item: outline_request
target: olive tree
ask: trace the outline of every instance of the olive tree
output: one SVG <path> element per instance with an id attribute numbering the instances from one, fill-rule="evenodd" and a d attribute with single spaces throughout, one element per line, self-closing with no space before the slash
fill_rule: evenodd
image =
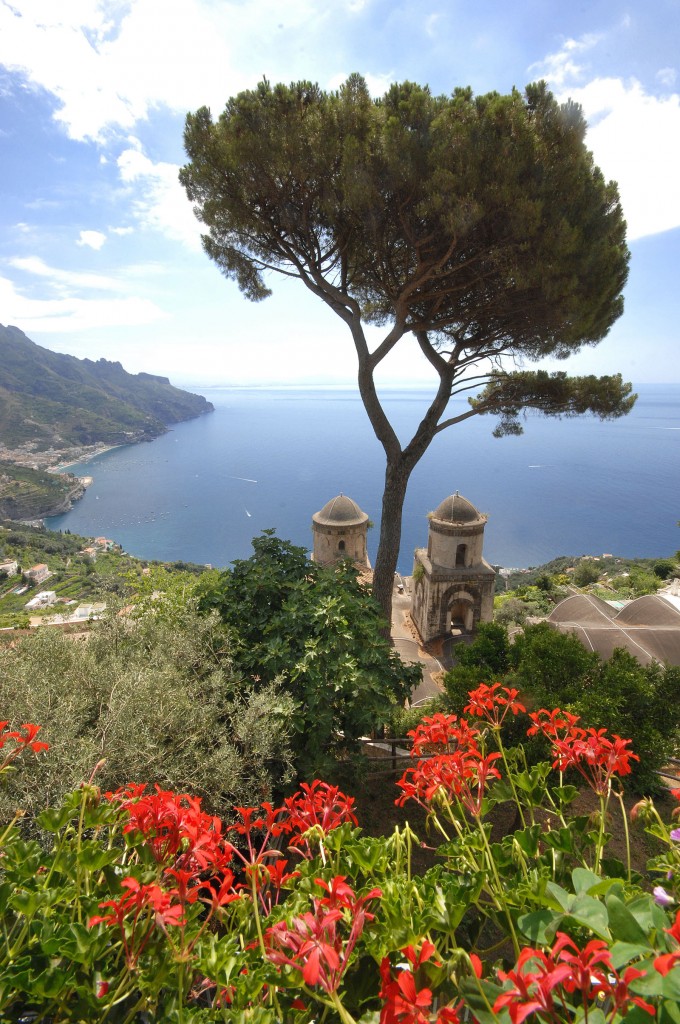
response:
<path id="1" fill-rule="evenodd" d="M 632 408 L 631 387 L 617 375 L 599 378 L 526 370 L 526 362 L 549 356 L 561 359 L 603 339 L 620 313 L 629 255 L 616 185 L 605 181 L 584 143 L 586 124 L 577 104 L 558 104 L 542 82 L 511 93 L 476 96 L 466 87 L 440 97 L 411 82 L 393 85 L 381 99 L 372 100 L 362 77 L 353 74 L 337 92 L 325 92 L 310 82 L 271 86 L 267 81 L 230 99 L 216 121 L 205 106 L 186 118 L 185 147 L 189 160 L 179 177 L 206 231 L 202 239 L 206 253 L 251 301 L 269 296 L 271 274 L 297 278 L 346 324 L 357 355 L 359 393 L 387 461 L 373 590 L 386 618 L 390 618 L 393 578 L 400 546 L 402 508 L 410 474 L 438 433 L 475 415 L 498 414 L 497 434 L 520 432 L 519 413 L 528 407 L 549 415 L 592 413 L 603 418 L 622 415 Z M 402 445 L 379 398 L 374 373 L 397 345 L 410 345 L 429 361 L 435 385 L 434 395 L 410 441 Z M 467 395 L 468 406 L 451 408 L 451 399 Z"/>
<path id="2" fill-rule="evenodd" d="M 29 721 L 42 725 L 40 737 L 50 744 L 49 753 L 11 775 L 0 791 L 0 822 L 9 818 L 17 805 L 31 812 L 43 809 L 89 778 L 97 766 L 96 781 L 104 790 L 142 781 L 203 796 L 207 808 L 226 814 L 234 803 L 255 803 L 280 791 L 292 776 L 294 703 L 274 681 L 257 688 L 238 673 L 230 654 L 234 641 L 215 614 L 199 614 L 191 597 L 181 606 L 177 595 L 150 600 L 121 615 L 113 613 L 93 624 L 84 641 L 50 627 L 42 627 L 13 645 L 0 647 L 0 703 L 13 725 Z"/>

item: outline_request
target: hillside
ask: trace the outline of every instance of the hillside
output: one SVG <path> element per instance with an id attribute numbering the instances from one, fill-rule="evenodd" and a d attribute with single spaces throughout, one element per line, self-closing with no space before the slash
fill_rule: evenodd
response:
<path id="1" fill-rule="evenodd" d="M 92 601 L 110 601 L 113 594 L 124 600 L 137 590 L 148 566 L 160 566 L 157 562 L 137 559 L 125 553 L 115 541 L 98 542 L 94 538 L 24 525 L 4 519 L 0 512 L 0 563 L 15 561 L 19 569 L 9 576 L 0 571 L 0 641 L 10 639 L 2 630 L 12 626 L 27 627 L 29 615 L 25 607 L 27 602 L 43 589 L 54 591 L 57 599 L 55 604 L 29 613 L 34 617 L 71 613 L 73 608 L 64 607 L 67 602 Z M 40 563 L 47 564 L 50 574 L 47 581 L 33 583 L 21 578 L 20 571 Z M 179 561 L 162 565 L 166 572 L 199 574 L 205 571 L 204 566 Z M 61 478 L 54 476 L 55 484 Z"/>
<path id="2" fill-rule="evenodd" d="M 39 471 L 0 460 L 0 517 L 12 520 L 32 520 L 62 513 L 69 509 L 74 501 L 81 497 L 84 491 L 83 483 L 72 474 L 56 474 Z"/>
<path id="3" fill-rule="evenodd" d="M 173 387 L 166 378 L 145 373 L 129 374 L 119 363 L 105 360 L 92 361 L 50 351 L 34 343 L 17 328 L 0 326 L 0 453 L 5 458 L 24 462 L 27 454 L 51 453 L 53 458 L 35 458 L 33 463 L 45 465 L 59 461 L 59 454 L 67 458 L 73 449 L 98 445 L 112 445 L 153 439 L 166 431 L 168 425 L 196 417 L 214 409 L 203 397 Z"/>

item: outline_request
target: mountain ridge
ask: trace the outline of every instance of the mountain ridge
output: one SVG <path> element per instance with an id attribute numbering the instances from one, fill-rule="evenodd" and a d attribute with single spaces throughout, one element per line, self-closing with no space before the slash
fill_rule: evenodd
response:
<path id="1" fill-rule="evenodd" d="M 17 327 L 0 325 L 0 450 L 3 458 L 24 463 L 33 456 L 35 464 L 52 465 L 71 456 L 74 449 L 123 444 L 153 439 L 166 432 L 170 425 L 213 411 L 213 405 L 203 397 L 173 386 L 167 377 L 148 373 L 129 374 L 118 361 L 82 359 L 46 349 L 36 344 Z"/>

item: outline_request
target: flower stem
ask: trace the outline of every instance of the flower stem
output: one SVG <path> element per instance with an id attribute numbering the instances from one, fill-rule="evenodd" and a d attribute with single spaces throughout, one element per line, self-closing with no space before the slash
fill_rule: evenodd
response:
<path id="1" fill-rule="evenodd" d="M 504 745 L 502 741 L 500 727 L 493 729 L 496 736 L 496 740 L 503 762 L 508 780 L 512 789 L 514 799 L 519 813 L 523 828 L 526 828 L 526 822 L 519 797 L 507 759 Z"/>
<path id="2" fill-rule="evenodd" d="M 494 901 L 496 908 L 504 913 L 506 917 L 513 946 L 516 958 L 520 956 L 520 947 L 506 899 L 504 897 L 505 893 L 499 877 L 496 865 L 481 818 L 477 818 L 478 827 L 482 837 L 486 853 L 487 861 L 492 873 L 496 887 L 496 892 L 494 895 Z"/>
<path id="3" fill-rule="evenodd" d="M 345 1008 L 342 1003 L 336 992 L 335 991 L 330 993 L 331 1000 L 339 1015 L 344 1024 L 356 1024 L 354 1019 Z"/>
<path id="4" fill-rule="evenodd" d="M 627 863 L 627 879 L 630 884 L 632 876 L 631 865 L 630 837 L 627 816 L 623 798 L 623 792 L 619 789 L 615 794 L 619 803 L 623 823 L 625 839 Z"/>

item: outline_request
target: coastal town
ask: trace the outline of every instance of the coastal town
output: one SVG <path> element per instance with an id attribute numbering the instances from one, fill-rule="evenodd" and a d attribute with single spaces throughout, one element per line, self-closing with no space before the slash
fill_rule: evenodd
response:
<path id="1" fill-rule="evenodd" d="M 43 448 L 38 440 L 28 441 L 21 445 L 11 447 L 3 445 L 0 438 L 0 462 L 6 461 L 25 468 L 59 472 L 61 467 L 70 466 L 94 457 L 109 450 L 114 446 L 101 442 L 97 442 L 90 445 L 62 445 Z"/>

